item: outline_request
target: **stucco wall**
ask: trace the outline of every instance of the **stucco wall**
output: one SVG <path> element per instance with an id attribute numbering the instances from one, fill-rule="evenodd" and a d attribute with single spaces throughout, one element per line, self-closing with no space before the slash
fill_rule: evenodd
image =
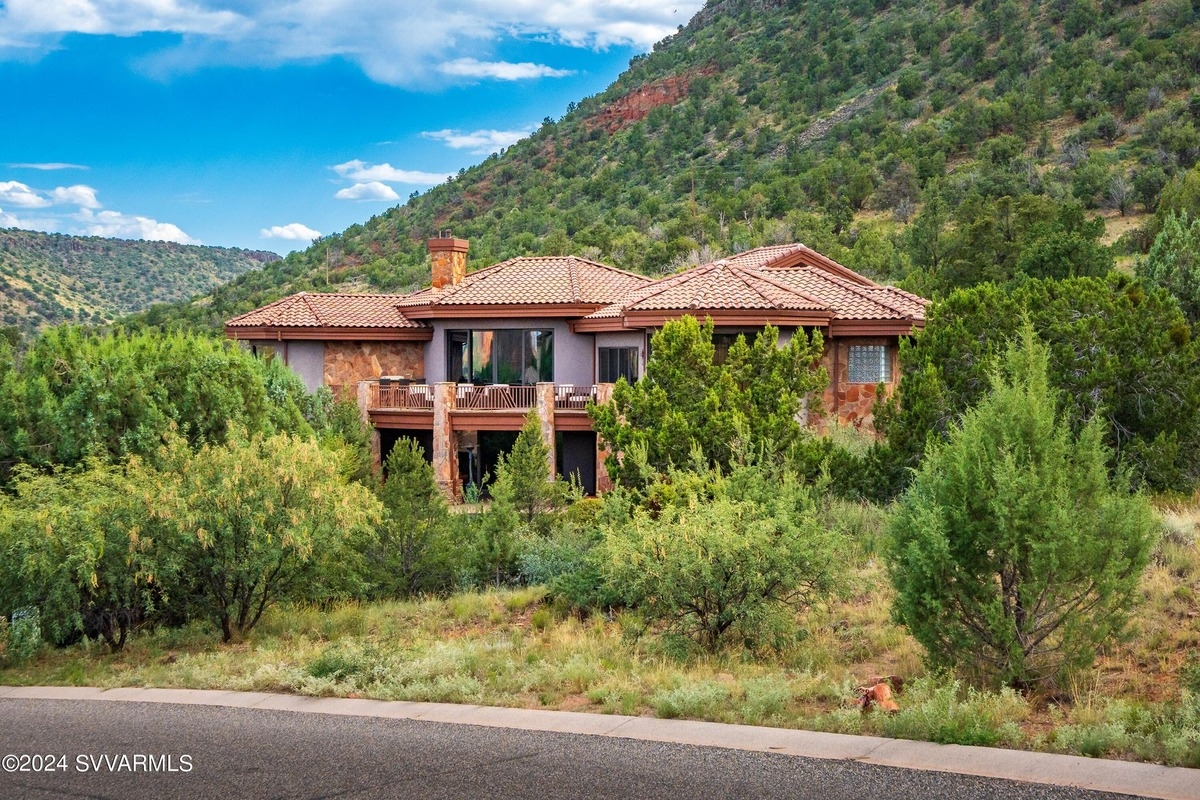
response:
<path id="1" fill-rule="evenodd" d="M 396 376 L 417 379 L 424 379 L 424 342 L 389 342 L 381 341 L 351 342 L 332 341 L 324 343 L 323 378 L 336 397 L 354 397 L 358 381 L 374 379 L 383 376 Z"/>
<path id="2" fill-rule="evenodd" d="M 598 352 L 601 347 L 638 347 L 639 354 L 638 377 L 644 376 L 647 354 L 647 334 L 642 331 L 629 331 L 627 332 L 603 332 L 595 334 L 595 351 L 593 355 L 593 374 L 598 376 Z"/>
<path id="3" fill-rule="evenodd" d="M 314 391 L 322 385 L 324 375 L 325 343 L 320 341 L 291 341 L 286 343 L 285 354 L 286 362 L 301 378 L 310 392 Z"/>
<path id="4" fill-rule="evenodd" d="M 594 383 L 594 338 L 592 334 L 575 334 L 570 331 L 566 319 L 506 319 L 484 318 L 479 319 L 442 319 L 433 322 L 434 332 L 433 339 L 426 347 L 424 357 L 424 369 L 427 382 L 432 383 L 446 380 L 446 334 L 447 330 L 486 329 L 554 329 L 554 383 L 588 385 Z"/>

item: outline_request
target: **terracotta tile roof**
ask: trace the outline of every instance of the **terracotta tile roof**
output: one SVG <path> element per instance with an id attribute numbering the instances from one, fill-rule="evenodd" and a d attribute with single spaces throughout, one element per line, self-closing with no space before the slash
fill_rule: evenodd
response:
<path id="1" fill-rule="evenodd" d="M 630 290 L 650 283 L 650 278 L 575 256 L 559 257 L 520 257 L 511 259 L 467 275 L 459 284 L 436 289 L 424 289 L 400 299 L 399 308 L 480 305 L 601 305 L 613 302 Z"/>
<path id="2" fill-rule="evenodd" d="M 732 265 L 726 260 L 719 260 L 658 281 L 630 293 L 617 306 L 625 311 L 727 309 L 796 310 L 824 310 L 820 302 L 761 271 Z"/>
<path id="3" fill-rule="evenodd" d="M 591 314 L 586 319 L 615 319 L 629 313 L 652 311 L 694 312 L 740 310 L 828 312 L 834 320 L 923 320 L 926 300 L 893 287 L 882 286 L 815 252 L 802 244 L 763 247 L 696 267 L 627 293 L 622 299 Z"/>
<path id="4" fill-rule="evenodd" d="M 389 294 L 335 294 L 300 292 L 229 320 L 225 325 L 232 328 L 249 327 L 288 328 L 327 327 L 368 328 L 424 328 L 425 324 L 406 318 L 396 307 L 402 296 Z"/>
<path id="5" fill-rule="evenodd" d="M 792 267 L 766 268 L 763 272 L 796 289 L 818 298 L 832 312 L 835 319 L 903 319 L 924 320 L 924 310 L 928 300 L 895 288 L 876 284 L 864 285 L 813 266 L 803 265 Z"/>

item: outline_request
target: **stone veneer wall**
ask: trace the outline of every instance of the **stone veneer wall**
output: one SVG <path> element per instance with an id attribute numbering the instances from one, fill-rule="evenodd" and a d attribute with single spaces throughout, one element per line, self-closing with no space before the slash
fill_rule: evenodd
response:
<path id="1" fill-rule="evenodd" d="M 337 398 L 354 398 L 358 381 L 375 379 L 381 376 L 396 376 L 424 380 L 424 342 L 388 342 L 380 341 L 350 342 L 330 341 L 325 343 L 324 360 L 324 382 Z"/>
<path id="2" fill-rule="evenodd" d="M 822 362 L 830 377 L 830 383 L 823 396 L 824 418 L 814 422 L 818 428 L 835 416 L 839 422 L 874 432 L 874 408 L 877 392 L 877 384 L 849 383 L 848 376 L 849 347 L 859 345 L 884 345 L 888 347 L 891 369 L 891 380 L 884 383 L 885 396 L 890 396 L 899 381 L 897 357 L 898 337 L 847 337 L 828 340 Z M 836 361 L 837 365 L 836 374 L 834 348 L 837 348 Z"/>

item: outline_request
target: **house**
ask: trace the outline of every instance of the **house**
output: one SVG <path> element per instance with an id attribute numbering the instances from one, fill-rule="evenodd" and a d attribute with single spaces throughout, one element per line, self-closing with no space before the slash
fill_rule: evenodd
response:
<path id="1" fill-rule="evenodd" d="M 687 315 L 713 319 L 718 357 L 722 357 L 739 333 L 753 334 L 768 323 L 779 328 L 782 342 L 799 330 L 820 330 L 827 345 L 823 360 L 831 379 L 822 404 L 829 418 L 871 429 L 878 384 L 890 393 L 898 379 L 896 352 L 899 339 L 924 326 L 925 299 L 872 281 L 800 244 L 762 247 L 655 280 L 580 257 L 520 257 L 466 274 L 467 240 L 440 238 L 430 240 L 431 287 L 408 295 L 299 293 L 227 321 L 225 333 L 259 352 L 280 357 L 313 389 L 326 385 L 339 396 L 353 396 L 376 430 L 376 452 L 385 456 L 399 436 L 412 436 L 423 445 L 444 491 L 456 498 L 468 483 L 478 485 L 513 440 L 530 409 L 537 409 L 556 472 L 575 475 L 587 492 L 603 491 L 608 481 L 586 407 L 589 401 L 606 402 L 617 379 L 637 380 L 644 370 L 650 336 L 667 321 Z"/>

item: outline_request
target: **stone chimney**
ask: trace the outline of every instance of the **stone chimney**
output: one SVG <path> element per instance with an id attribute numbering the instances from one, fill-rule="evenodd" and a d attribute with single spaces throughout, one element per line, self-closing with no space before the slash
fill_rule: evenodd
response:
<path id="1" fill-rule="evenodd" d="M 453 238 L 447 232 L 439 238 L 429 238 L 428 245 L 432 267 L 432 288 L 440 288 L 459 284 L 466 275 L 466 258 L 469 247 L 469 240 Z"/>

